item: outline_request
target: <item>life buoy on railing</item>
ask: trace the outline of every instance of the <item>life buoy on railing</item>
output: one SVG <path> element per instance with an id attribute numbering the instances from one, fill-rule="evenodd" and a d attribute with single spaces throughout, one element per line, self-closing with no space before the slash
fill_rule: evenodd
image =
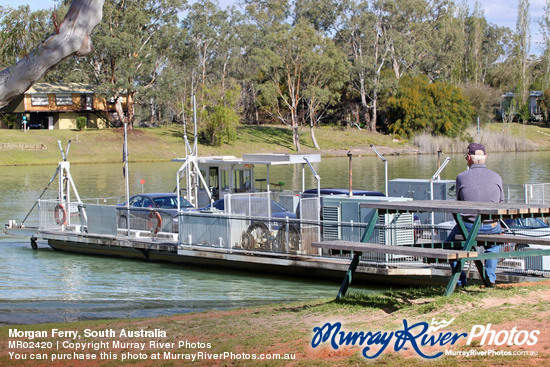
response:
<path id="1" fill-rule="evenodd" d="M 148 228 L 153 234 L 157 234 L 160 230 L 162 226 L 162 219 L 160 214 L 156 211 L 153 211 L 149 213 L 148 218 Z M 153 224 L 153 220 L 155 220 L 157 224 L 153 225 Z"/>
<path id="2" fill-rule="evenodd" d="M 56 224 L 61 225 L 66 225 L 67 213 L 63 205 L 61 204 L 57 204 L 54 210 L 54 215 Z"/>

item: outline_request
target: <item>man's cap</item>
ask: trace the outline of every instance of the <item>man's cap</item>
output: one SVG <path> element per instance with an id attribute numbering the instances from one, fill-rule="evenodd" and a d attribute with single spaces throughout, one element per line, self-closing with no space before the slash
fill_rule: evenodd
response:
<path id="1" fill-rule="evenodd" d="M 467 149 L 468 149 L 467 153 L 470 155 L 486 155 L 486 151 L 484 146 L 482 144 L 478 143 L 472 143 L 470 144 L 469 144 Z"/>

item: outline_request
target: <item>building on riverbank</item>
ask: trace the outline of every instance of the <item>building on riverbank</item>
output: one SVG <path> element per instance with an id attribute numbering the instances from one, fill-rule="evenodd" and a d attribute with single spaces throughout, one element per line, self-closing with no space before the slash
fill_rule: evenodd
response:
<path id="1" fill-rule="evenodd" d="M 97 87 L 82 83 L 36 83 L 23 94 L 15 99 L 1 111 L 15 119 L 20 124 L 25 116 L 29 128 L 38 129 L 77 129 L 77 117 L 86 117 L 86 128 L 104 128 L 109 126 L 110 114 L 115 113 L 115 105 L 114 100 L 107 100 L 104 96 L 97 92 Z M 126 110 L 126 101 L 124 100 L 122 109 Z"/>
<path id="2" fill-rule="evenodd" d="M 542 121 L 541 100 L 543 96 L 543 91 L 530 91 L 529 94 L 528 109 L 531 121 Z M 511 113 L 509 112 L 512 111 L 512 113 L 519 114 L 519 109 L 516 105 L 515 110 L 511 109 L 512 102 L 515 96 L 515 92 L 508 92 L 500 96 L 501 98 L 500 109 L 498 114 L 501 120 L 503 121 L 507 119 L 507 113 Z M 515 122 L 518 117 L 513 117 L 513 119 Z"/>

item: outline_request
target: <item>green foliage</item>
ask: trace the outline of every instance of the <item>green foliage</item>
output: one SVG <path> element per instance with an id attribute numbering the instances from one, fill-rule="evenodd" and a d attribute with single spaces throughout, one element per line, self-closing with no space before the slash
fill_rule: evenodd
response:
<path id="1" fill-rule="evenodd" d="M 204 122 L 199 134 L 202 143 L 216 146 L 220 146 L 224 141 L 224 136 L 227 142 L 236 141 L 236 127 L 239 121 L 239 112 L 236 105 L 240 92 L 239 86 L 235 84 L 232 89 L 223 91 L 220 97 L 220 89 L 216 88 L 207 89 L 203 91 L 208 98 L 209 104 L 203 113 L 202 118 Z"/>
<path id="2" fill-rule="evenodd" d="M 391 115 L 391 130 L 406 137 L 420 130 L 452 136 L 461 134 L 469 110 L 461 101 L 462 95 L 448 85 L 422 83 L 418 86 L 405 87 L 404 75 L 426 75 L 429 80 L 459 85 L 490 85 L 504 91 L 517 89 L 519 56 L 525 56 L 524 42 L 527 37 L 513 38 L 510 29 L 489 24 L 478 4 L 474 8 L 443 0 L 385 0 L 375 1 L 353 0 L 245 0 L 241 7 L 222 7 L 216 0 L 138 0 L 132 1 L 114 0 L 105 2 L 102 21 L 91 34 L 95 52 L 85 58 L 69 57 L 48 73 L 43 80 L 50 82 L 81 82 L 98 85 L 97 90 L 115 99 L 122 95 L 131 95 L 137 111 L 135 115 L 152 123 L 189 121 L 192 94 L 196 96 L 199 124 L 205 131 L 205 141 L 222 140 L 213 136 L 236 119 L 233 112 L 245 123 L 281 122 L 296 127 L 293 142 L 299 145 L 301 128 L 306 120 L 314 127 L 323 122 L 333 123 L 343 120 L 353 120 L 374 130 L 381 117 Z M 0 66 L 8 66 L 24 56 L 55 30 L 53 11 L 30 12 L 28 6 L 15 9 L 0 6 Z M 528 71 L 520 86 L 528 86 L 533 74 L 538 74 L 542 90 L 548 89 L 550 70 L 549 12 L 546 8 L 544 60 L 522 61 Z M 482 121 L 490 121 L 495 102 L 494 95 L 481 87 L 468 95 Z M 225 83 L 230 79 L 237 80 L 241 88 L 235 103 L 227 103 Z M 57 24 L 72 1 L 62 0 L 56 13 Z M 134 112 L 130 102 L 130 108 L 118 118 L 133 120 Z M 209 90 L 218 90 L 214 100 Z"/>
<path id="3" fill-rule="evenodd" d="M 17 125 L 19 119 L 18 116 L 12 114 L 8 114 L 4 115 L 5 114 L 0 114 L 0 127 L 4 127 L 4 126 L 9 129 L 14 129 L 18 126 Z"/>
<path id="4" fill-rule="evenodd" d="M 544 118 L 545 121 L 548 122 L 550 121 L 550 90 L 546 89 L 543 93 L 543 96 L 541 100 L 541 108 Z"/>
<path id="5" fill-rule="evenodd" d="M 57 14 L 46 10 L 31 12 L 27 4 L 16 9 L 0 7 L 0 69 L 6 68 L 10 65 L 15 63 L 20 59 L 27 56 L 41 41 L 43 41 L 47 34 L 52 32 L 55 29 L 51 23 L 52 14 Z"/>
<path id="6" fill-rule="evenodd" d="M 460 136 L 471 122 L 473 111 L 471 104 L 460 89 L 444 82 L 437 82 L 429 83 L 427 77 L 423 76 L 414 77 L 404 76 L 400 81 L 396 95 L 388 100 L 389 110 L 389 130 L 403 137 L 410 137 L 417 132 L 421 131 L 453 137 Z"/>
<path id="7" fill-rule="evenodd" d="M 520 106 L 519 112 L 519 116 L 522 122 L 525 123 L 529 122 L 530 116 L 529 108 L 529 104 L 528 102 Z"/>
<path id="8" fill-rule="evenodd" d="M 208 139 L 207 143 L 211 145 L 218 146 L 222 144 L 224 135 L 228 142 L 236 140 L 236 125 L 239 120 L 238 114 L 230 108 L 220 105 L 218 105 L 213 107 L 211 112 L 209 114 L 209 120 L 202 131 L 204 138 Z"/>
<path id="9" fill-rule="evenodd" d="M 80 116 L 76 118 L 76 127 L 79 131 L 83 129 L 87 126 L 87 118 L 83 116 Z"/>
<path id="10" fill-rule="evenodd" d="M 462 87 L 464 93 L 468 98 L 473 108 L 475 118 L 480 117 L 480 123 L 490 123 L 495 116 L 493 111 L 500 107 L 500 99 L 501 93 L 497 89 L 481 83 L 465 83 Z"/>

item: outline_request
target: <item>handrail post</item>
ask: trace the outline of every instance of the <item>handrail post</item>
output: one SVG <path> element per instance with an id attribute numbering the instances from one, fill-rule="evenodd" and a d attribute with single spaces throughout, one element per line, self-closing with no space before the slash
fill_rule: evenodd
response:
<path id="1" fill-rule="evenodd" d="M 385 194 L 387 198 L 388 196 L 388 165 L 387 161 L 383 155 L 378 151 L 374 145 L 375 144 L 371 144 L 370 146 L 373 150 L 383 162 L 384 163 L 385 177 Z"/>
<path id="2" fill-rule="evenodd" d="M 315 170 L 309 161 L 307 157 L 303 157 L 303 158 L 309 167 L 313 174 L 317 182 L 317 192 L 319 199 L 320 197 L 320 182 L 321 178 L 320 177 Z"/>
<path id="3" fill-rule="evenodd" d="M 447 157 L 443 163 L 442 163 L 438 169 L 430 179 L 429 181 L 430 185 L 430 200 L 434 200 L 434 195 L 433 193 L 434 189 L 433 182 L 437 177 L 438 181 L 440 178 L 440 174 L 450 161 L 452 157 Z M 432 242 L 433 242 L 435 235 L 435 228 L 434 230 L 435 222 L 435 215 L 433 211 L 431 213 L 431 222 Z"/>

